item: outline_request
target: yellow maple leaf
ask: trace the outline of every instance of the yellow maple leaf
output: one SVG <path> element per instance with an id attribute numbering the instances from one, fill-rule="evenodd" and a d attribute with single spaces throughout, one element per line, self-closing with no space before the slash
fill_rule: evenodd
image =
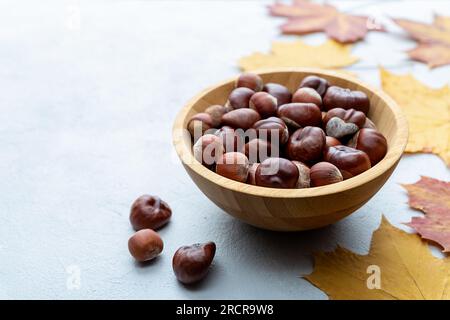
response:
<path id="1" fill-rule="evenodd" d="M 343 44 L 330 40 L 318 46 L 309 45 L 300 40 L 292 42 L 273 42 L 271 53 L 267 54 L 261 53 L 257 53 L 244 57 L 239 60 L 239 66 L 244 71 L 256 70 L 265 68 L 300 67 L 313 67 L 331 69 L 341 68 L 356 63 L 359 59 L 351 55 L 351 50 L 352 46 Z"/>
<path id="2" fill-rule="evenodd" d="M 411 75 L 395 75 L 384 69 L 380 69 L 382 86 L 384 91 L 390 95 L 400 106 L 403 110 L 409 122 L 409 140 L 406 148 L 406 152 L 425 152 L 437 154 L 450 166 L 450 86 L 445 86 L 439 89 L 434 89 L 427 86 L 418 81 Z"/>
<path id="3" fill-rule="evenodd" d="M 383 217 L 379 229 L 374 232 L 370 250 L 368 255 L 358 255 L 339 246 L 334 252 L 314 254 L 315 268 L 313 274 L 304 277 L 310 282 L 327 293 L 331 299 L 450 299 L 450 259 L 437 259 L 432 255 L 427 244 L 414 234 L 409 234 L 394 227 Z M 379 274 L 379 286 L 375 286 L 372 277 Z"/>

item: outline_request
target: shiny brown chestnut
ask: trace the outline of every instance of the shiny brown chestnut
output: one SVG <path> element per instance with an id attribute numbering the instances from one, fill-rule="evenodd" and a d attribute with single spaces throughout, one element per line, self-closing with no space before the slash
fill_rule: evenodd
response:
<path id="1" fill-rule="evenodd" d="M 128 242 L 128 248 L 131 255 L 138 261 L 142 262 L 151 260 L 158 256 L 162 252 L 163 248 L 163 242 L 160 236 L 154 231 L 150 229 L 143 229 L 138 231 L 132 236 L 130 238 Z"/>
<path id="2" fill-rule="evenodd" d="M 324 125 L 326 125 L 329 120 L 334 117 L 337 117 L 341 119 L 345 122 L 347 123 L 351 123 L 355 124 L 358 128 L 362 128 L 364 125 L 366 121 L 366 116 L 363 112 L 352 109 L 334 108 L 328 111 L 323 119 Z"/>
<path id="3" fill-rule="evenodd" d="M 324 131 L 321 128 L 308 126 L 307 127 L 296 130 L 290 137 L 286 146 L 286 153 L 288 157 L 292 160 L 296 160 L 305 163 L 311 163 L 318 160 L 322 157 L 324 148 L 325 148 L 326 138 Z"/>
<path id="4" fill-rule="evenodd" d="M 222 120 L 222 124 L 234 128 L 240 128 L 246 130 L 252 127 L 254 123 L 261 119 L 260 115 L 255 110 L 248 108 L 243 108 L 239 109 L 233 110 L 223 115 Z"/>
<path id="5" fill-rule="evenodd" d="M 223 144 L 225 153 L 226 152 L 240 151 L 243 149 L 244 143 L 244 137 L 236 130 L 228 126 L 223 126 L 214 133 L 214 135 L 218 136 L 221 140 Z"/>
<path id="6" fill-rule="evenodd" d="M 207 274 L 216 252 L 216 246 L 214 242 L 209 242 L 202 244 L 199 243 L 188 246 L 183 246 L 178 249 L 173 256 L 172 265 L 176 278 L 181 282 L 185 284 L 191 284 L 202 280 Z"/>
<path id="7" fill-rule="evenodd" d="M 322 122 L 322 114 L 318 106 L 312 103 L 290 103 L 282 105 L 278 109 L 278 117 L 282 119 L 290 128 L 296 129 L 307 126 L 316 126 L 320 127 Z"/>
<path id="8" fill-rule="evenodd" d="M 268 158 L 272 156 L 272 148 L 271 143 L 266 140 L 261 139 L 257 138 L 259 139 L 253 139 L 248 142 L 244 147 L 244 152 L 249 161 L 249 163 L 254 163 L 261 162 Z"/>
<path id="9" fill-rule="evenodd" d="M 343 88 L 336 86 L 332 86 L 328 88 L 323 99 L 323 106 L 326 111 L 330 110 L 334 108 L 353 109 L 360 111 L 367 115 L 369 111 L 370 106 L 370 102 L 367 96 L 364 92 L 360 91 L 353 91 L 347 88 Z"/>
<path id="10" fill-rule="evenodd" d="M 222 158 L 217 161 L 216 168 L 216 173 L 222 176 L 236 181 L 243 182 L 247 181 L 249 166 L 249 161 L 245 154 L 238 152 L 230 152 L 223 154 Z"/>
<path id="11" fill-rule="evenodd" d="M 348 146 L 365 152 L 368 156 L 371 162 L 371 166 L 375 165 L 384 158 L 387 152 L 388 147 L 386 138 L 378 131 L 374 129 L 364 128 L 356 133 L 353 138 L 349 141 Z"/>
<path id="12" fill-rule="evenodd" d="M 212 105 L 205 109 L 205 113 L 209 114 L 211 116 L 212 122 L 212 126 L 213 128 L 217 128 L 220 126 L 221 122 L 222 116 L 227 112 L 225 107 L 221 105 Z"/>
<path id="13" fill-rule="evenodd" d="M 289 137 L 289 132 L 287 127 L 285 123 L 282 119 L 275 117 L 271 117 L 269 118 L 257 121 L 253 126 L 259 138 L 261 138 L 265 140 L 272 141 L 274 144 L 281 145 L 286 143 Z"/>
<path id="14" fill-rule="evenodd" d="M 284 104 L 290 103 L 292 98 L 292 94 L 291 93 L 285 86 L 275 83 L 268 83 L 264 85 L 263 90 L 263 91 L 268 93 L 275 97 L 277 99 L 277 103 L 278 107 Z"/>
<path id="15" fill-rule="evenodd" d="M 275 116 L 277 112 L 277 99 L 268 93 L 266 92 L 257 92 L 250 98 L 249 107 L 254 110 L 258 112 L 262 118 L 266 118 L 271 116 Z"/>
<path id="16" fill-rule="evenodd" d="M 326 136 L 326 148 L 328 148 L 332 146 L 342 145 L 342 144 L 339 140 L 335 138 L 330 136 Z"/>
<path id="17" fill-rule="evenodd" d="M 200 162 L 204 165 L 209 166 L 215 164 L 222 155 L 224 153 L 224 149 L 223 144 L 221 139 L 215 135 L 211 134 L 206 134 L 198 139 L 196 143 L 194 144 L 193 149 L 194 156 L 196 160 Z"/>
<path id="18" fill-rule="evenodd" d="M 204 112 L 202 113 L 198 113 L 192 116 L 189 121 L 188 124 L 188 129 L 193 139 L 196 140 L 202 135 L 204 134 L 204 132 L 212 128 L 213 128 L 214 121 L 213 120 L 210 114 Z"/>
<path id="19" fill-rule="evenodd" d="M 170 207 L 167 203 L 157 196 L 147 195 L 142 195 L 134 201 L 132 205 L 129 218 L 132 226 L 136 231 L 143 229 L 153 229 L 155 230 L 167 224 L 171 217 L 172 211 Z"/>
<path id="20" fill-rule="evenodd" d="M 255 92 L 255 91 L 245 87 L 240 87 L 235 89 L 229 94 L 228 101 L 227 101 L 225 106 L 229 109 L 233 109 L 248 108 L 249 106 L 250 99 Z"/>
<path id="21" fill-rule="evenodd" d="M 256 176 L 256 171 L 259 165 L 259 163 L 254 163 L 250 165 L 248 173 L 247 183 L 252 185 L 256 185 L 255 174 Z"/>
<path id="22" fill-rule="evenodd" d="M 314 75 L 310 75 L 310 76 L 305 77 L 300 84 L 300 88 L 307 87 L 314 89 L 319 95 L 323 98 L 329 86 L 329 84 L 327 80 L 323 78 Z"/>
<path id="23" fill-rule="evenodd" d="M 311 186 L 314 187 L 322 186 L 331 184 L 343 181 L 343 177 L 339 169 L 334 165 L 328 162 L 319 162 L 312 166 L 310 172 Z"/>
<path id="24" fill-rule="evenodd" d="M 310 186 L 310 169 L 308 166 L 301 162 L 293 160 L 295 161 L 291 161 L 296 165 L 299 172 L 299 176 L 296 187 L 299 188 L 309 188 Z"/>
<path id="25" fill-rule="evenodd" d="M 307 87 L 302 87 L 304 88 L 300 88 L 293 94 L 292 101 L 292 102 L 307 103 L 313 103 L 319 107 L 320 109 L 322 105 L 322 98 L 314 89 Z"/>
<path id="26" fill-rule="evenodd" d="M 243 73 L 236 79 L 235 86 L 236 88 L 243 87 L 249 88 L 250 89 L 256 92 L 258 92 L 262 90 L 264 84 L 262 78 L 258 75 L 254 73 L 248 72 L 244 73 Z"/>
<path id="27" fill-rule="evenodd" d="M 277 188 L 296 188 L 299 176 L 299 173 L 296 165 L 292 161 L 282 158 L 277 158 L 273 157 L 265 160 L 261 163 L 256 170 L 255 177 L 255 181 L 257 186 Z"/>
<path id="28" fill-rule="evenodd" d="M 346 146 L 341 145 L 328 148 L 324 156 L 324 160 L 336 166 L 340 171 L 344 179 L 348 179 L 354 176 L 356 176 L 367 170 L 371 168 L 370 160 L 368 156 L 365 152 Z"/>

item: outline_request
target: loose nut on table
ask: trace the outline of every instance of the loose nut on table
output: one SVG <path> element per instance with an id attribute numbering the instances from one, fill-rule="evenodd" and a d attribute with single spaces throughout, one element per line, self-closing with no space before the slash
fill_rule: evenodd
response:
<path id="1" fill-rule="evenodd" d="M 153 229 L 155 230 L 162 227 L 171 219 L 172 211 L 168 204 L 157 196 L 144 195 L 136 199 L 132 205 L 130 215 L 130 220 L 131 224 L 135 230 L 148 229 Z"/>
<path id="2" fill-rule="evenodd" d="M 207 274 L 214 257 L 215 256 L 216 246 L 214 242 L 209 242 L 202 244 L 192 244 L 194 245 L 180 247 L 174 254 L 172 262 L 173 270 L 178 280 L 185 284 L 191 284 L 199 281 L 204 278 Z"/>
<path id="3" fill-rule="evenodd" d="M 153 259 L 161 253 L 163 249 L 163 242 L 159 235 L 154 231 L 150 229 L 143 229 L 138 231 L 129 239 L 128 243 L 128 247 L 131 254 L 136 260 L 141 262 L 148 261 Z"/>

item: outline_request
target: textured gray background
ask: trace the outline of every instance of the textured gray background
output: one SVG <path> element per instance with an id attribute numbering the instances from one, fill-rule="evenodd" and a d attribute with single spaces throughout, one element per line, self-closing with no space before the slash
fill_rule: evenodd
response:
<path id="1" fill-rule="evenodd" d="M 450 179 L 449 171 L 438 157 L 431 155 L 404 156 L 395 173 L 380 192 L 366 205 L 351 216 L 332 226 L 316 231 L 286 234 L 263 231 L 243 224 L 229 217 L 207 200 L 190 180 L 174 156 L 171 141 L 171 126 L 176 113 L 188 99 L 207 86 L 237 74 L 236 62 L 240 56 L 269 49 L 271 40 L 286 38 L 280 36 L 277 27 L 283 20 L 267 17 L 265 6 L 269 1 L 2 1 L 0 7 L 0 298 L 289 298 L 326 299 L 326 295 L 299 277 L 312 271 L 311 251 L 331 250 L 338 244 L 361 254 L 367 252 L 373 230 L 377 228 L 383 212 L 397 227 L 419 213 L 408 209 L 406 193 L 397 183 L 414 183 L 421 174 L 446 180 Z M 376 65 L 380 64 L 397 73 L 411 72 L 430 85 L 439 86 L 449 82 L 450 67 L 430 70 L 424 65 L 408 61 L 403 51 L 414 46 L 414 42 L 402 38 L 400 30 L 389 24 L 396 34 L 373 33 L 355 47 L 354 54 L 364 58 L 352 70 L 370 84 L 380 85 Z M 154 262 L 144 266 L 135 263 L 128 253 L 127 241 L 132 232 L 128 219 L 129 207 L 135 198 L 143 193 L 158 194 L 173 207 L 173 221 L 160 232 L 165 242 L 164 253 Z M 215 263 L 208 278 L 198 286 L 188 289 L 178 284 L 171 271 L 172 253 L 181 245 L 214 239 L 218 246 Z M 370 14 L 385 20 L 387 15 L 431 21 L 433 11 L 450 15 L 450 8 L 447 1 L 347 1 L 339 1 L 339 6 L 350 12 Z M 80 271 L 81 281 L 79 288 L 71 287 L 70 276 L 74 269 Z M 325 37 L 321 34 L 304 37 L 309 43 L 321 43 Z"/>

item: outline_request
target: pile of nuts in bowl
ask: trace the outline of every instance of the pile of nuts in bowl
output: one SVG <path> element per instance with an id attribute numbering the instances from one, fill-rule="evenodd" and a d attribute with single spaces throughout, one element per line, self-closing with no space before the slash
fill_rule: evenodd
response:
<path id="1" fill-rule="evenodd" d="M 187 125 L 194 142 L 193 149 L 194 157 L 205 166 L 222 176 L 237 181 L 263 187 L 282 188 L 303 188 L 323 186 L 339 182 L 356 176 L 369 169 L 383 159 L 387 152 L 387 140 L 377 129 L 374 123 L 367 117 L 370 107 L 370 101 L 365 93 L 331 85 L 326 79 L 313 75 L 305 77 L 293 95 L 285 86 L 274 83 L 264 83 L 259 75 L 252 73 L 244 73 L 238 77 L 225 105 L 212 105 L 203 112 L 193 115 Z"/>

